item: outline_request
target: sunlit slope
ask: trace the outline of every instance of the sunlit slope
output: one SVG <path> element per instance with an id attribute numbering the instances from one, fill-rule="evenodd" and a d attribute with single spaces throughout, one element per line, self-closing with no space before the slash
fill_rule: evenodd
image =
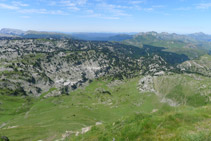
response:
<path id="1" fill-rule="evenodd" d="M 106 84 L 109 83 L 109 80 L 97 80 L 93 82 L 87 87 L 83 89 L 78 90 L 72 93 L 68 96 L 52 97 L 45 99 L 31 99 L 30 108 L 24 106 L 28 103 L 23 100 L 19 102 L 11 100 L 7 97 L 1 101 L 1 109 L 5 112 L 1 112 L 1 116 L 0 125 L 7 124 L 0 129 L 0 133 L 7 136 L 12 140 L 36 140 L 43 139 L 41 140 L 53 139 L 51 140 L 62 138 L 62 134 L 66 131 L 78 131 L 82 128 L 92 125 L 94 125 L 98 122 L 107 123 L 111 123 L 117 120 L 122 117 L 130 115 L 141 111 L 150 112 L 156 107 L 161 107 L 165 105 L 159 102 L 159 101 L 155 95 L 147 96 L 145 102 L 144 98 L 145 96 L 140 94 L 137 88 L 138 78 L 135 79 L 121 82 L 120 86 L 111 86 Z M 12 104 L 18 106 L 10 107 L 6 104 Z M 18 112 L 18 109 L 22 109 L 22 112 Z M 149 105 L 142 107 L 142 104 Z M 13 120 L 8 120 L 7 116 L 8 117 Z M 9 116 L 11 113 L 12 117 Z"/>
<path id="2" fill-rule="evenodd" d="M 197 40 L 189 36 L 175 34 L 163 33 L 151 32 L 148 32 L 144 33 L 140 33 L 136 35 L 134 35 L 132 39 L 129 39 L 121 42 L 123 43 L 140 47 L 142 47 L 145 45 L 149 45 L 158 47 L 162 47 L 166 48 L 166 51 L 172 52 L 180 54 L 184 54 L 188 56 L 191 59 L 197 58 L 207 53 L 211 50 L 211 43 L 207 41 Z"/>
<path id="3" fill-rule="evenodd" d="M 140 113 L 130 117 L 124 118 L 110 124 L 102 125 L 93 127 L 91 131 L 86 134 L 75 137 L 70 138 L 70 140 L 93 141 L 98 141 L 105 140 L 103 141 L 116 140 L 134 140 L 141 141 L 139 140 L 162 141 L 173 141 L 177 140 L 182 141 L 211 141 L 211 119 L 210 121 L 211 115 L 211 106 L 210 106 L 199 107 L 201 108 L 182 107 L 176 108 L 172 111 L 167 113 L 163 113 L 157 112 L 150 114 L 146 114 Z"/>
<path id="4" fill-rule="evenodd" d="M 115 122 L 112 123 L 95 126 L 88 133 L 83 135 L 70 137 L 70 140 L 95 140 L 97 141 L 104 140 L 165 140 L 200 141 L 207 141 L 211 140 L 211 127 L 210 129 L 211 122 L 210 117 L 211 119 L 211 107 L 210 103 L 211 95 L 211 79 L 199 75 L 189 74 L 182 75 L 176 74 L 167 76 L 151 77 L 152 81 L 148 81 L 148 82 L 152 82 L 147 84 L 149 88 L 145 87 L 145 92 L 140 95 L 145 95 L 145 101 L 147 101 L 147 96 L 149 97 L 156 94 L 157 99 L 162 103 L 171 104 L 171 102 L 175 102 L 177 104 L 170 108 L 164 107 L 155 107 L 152 112 L 148 113 L 141 111 L 137 113 L 132 116 L 123 117 Z M 149 105 L 142 104 L 141 107 L 148 107 Z M 140 83 L 138 88 L 143 88 Z M 147 83 L 147 80 L 145 79 L 145 83 Z M 150 100 L 146 103 L 149 104 Z M 144 78 L 141 78 L 142 81 Z M 143 81 L 138 82 L 142 83 Z"/>
<path id="5" fill-rule="evenodd" d="M 197 73 L 202 75 L 211 77 L 211 56 L 209 55 L 206 55 L 202 56 L 198 59 L 194 60 L 190 60 L 183 63 L 178 66 L 180 68 L 184 71 L 186 71 L 192 73 Z"/>
<path id="6" fill-rule="evenodd" d="M 79 89 L 73 92 L 68 96 L 61 96 L 57 97 L 24 99 L 20 97 L 13 97 L 1 96 L 0 103 L 1 112 L 0 121 L 0 135 L 8 136 L 12 140 L 50 140 L 61 139 L 65 136 L 67 140 L 71 139 L 76 140 L 92 140 L 94 139 L 99 140 L 103 139 L 108 140 L 115 138 L 116 140 L 121 139 L 148 139 L 156 139 L 157 136 L 161 139 L 185 139 L 186 132 L 191 135 L 193 130 L 194 137 L 203 136 L 202 140 L 210 135 L 210 127 L 206 125 L 210 124 L 210 90 L 211 82 L 209 78 L 198 75 L 172 74 L 173 75 L 154 76 L 151 84 L 154 91 L 140 91 L 140 82 L 145 76 L 124 80 L 98 79 L 93 81 L 87 87 Z M 86 134 L 81 135 L 82 129 L 96 125 L 96 123 L 102 124 Z M 176 107 L 167 101 L 163 101 L 164 98 L 169 99 L 177 103 Z M 203 129 L 201 133 L 196 132 L 199 124 Z M 77 132 L 79 136 L 74 137 Z M 184 130 L 184 136 L 181 134 Z M 188 139 L 193 136 L 187 136 Z M 67 130 L 69 134 L 65 134 Z M 15 100 L 14 98 L 20 99 Z M 105 132 L 105 134 L 100 133 Z"/>

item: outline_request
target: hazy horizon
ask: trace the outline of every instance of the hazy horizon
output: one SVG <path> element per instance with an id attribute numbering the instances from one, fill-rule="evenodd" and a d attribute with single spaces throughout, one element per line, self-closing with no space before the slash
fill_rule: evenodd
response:
<path id="1" fill-rule="evenodd" d="M 24 0 L 0 0 L 0 13 L 1 19 L 0 28 L 12 28 L 24 30 L 50 31 L 65 32 L 112 32 L 116 33 L 133 32 L 145 32 L 149 31 L 164 32 L 184 34 L 200 32 L 211 34 L 211 27 L 209 26 L 211 22 L 210 18 L 211 14 L 211 2 L 208 0 L 177 0 L 173 1 L 163 0 L 158 1 L 154 0 L 118 0 L 114 1 L 110 0 L 53 0 L 36 0 L 32 1 Z"/>
<path id="2" fill-rule="evenodd" d="M 174 32 L 170 32 L 160 31 L 162 32 L 154 31 L 145 31 L 129 32 L 115 32 L 109 31 L 111 32 L 107 31 L 95 31 L 97 32 L 93 31 L 80 31 L 76 32 L 78 31 L 72 32 L 60 31 L 44 30 L 40 30 L 28 29 L 26 30 L 14 28 L 10 27 L 12 28 L 4 27 L 0 27 L 0 31 L 2 29 L 11 29 L 20 30 L 25 32 L 30 31 L 45 32 L 53 32 L 57 33 L 72 34 L 81 34 L 79 33 L 84 34 L 88 33 L 91 34 L 96 34 L 94 33 L 99 34 L 127 34 L 132 35 L 140 33 L 154 32 L 161 33 L 177 34 L 183 35 L 194 34 L 199 33 L 203 33 L 209 35 L 211 34 L 208 33 L 199 31 L 199 32 L 182 33 Z"/>

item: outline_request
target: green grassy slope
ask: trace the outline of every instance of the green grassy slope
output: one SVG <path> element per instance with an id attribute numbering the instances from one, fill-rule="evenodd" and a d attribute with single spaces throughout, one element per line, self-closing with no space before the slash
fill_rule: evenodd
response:
<path id="1" fill-rule="evenodd" d="M 193 138 L 194 139 L 206 139 L 210 133 L 210 120 L 211 115 L 210 110 L 210 102 L 205 99 L 201 99 L 200 104 L 195 105 L 188 102 L 181 102 L 180 98 L 184 96 L 175 97 L 176 94 L 185 94 L 185 97 L 193 98 L 199 92 L 197 99 L 204 97 L 202 94 L 206 94 L 209 98 L 211 82 L 209 78 L 197 75 L 193 76 L 175 74 L 168 76 L 159 76 L 154 79 L 154 84 L 155 90 L 167 97 L 174 100 L 178 100 L 180 103 L 180 107 L 172 107 L 165 103 L 161 102 L 160 97 L 153 93 L 140 93 L 138 89 L 137 89 L 140 78 L 136 78 L 122 81 L 121 82 L 117 81 L 114 82 L 109 79 L 99 79 L 95 80 L 86 87 L 77 90 L 66 96 L 43 98 L 32 98 L 16 97 L 1 95 L 0 100 L 0 134 L 9 137 L 9 139 L 22 141 L 27 140 L 52 140 L 61 139 L 63 134 L 67 131 L 81 131 L 82 128 L 95 125 L 98 121 L 102 123 L 102 125 L 92 128 L 92 130 L 86 134 L 80 135 L 76 137 L 72 135 L 66 140 L 111 140 L 114 138 L 117 140 L 123 140 L 127 139 L 132 140 L 136 139 L 139 140 L 146 139 L 144 140 L 169 139 L 176 140 Z M 200 85 L 206 85 L 206 87 L 196 90 Z M 181 88 L 177 88 L 179 84 L 185 84 Z M 201 129 L 198 133 L 198 124 Z M 201 79 L 197 81 L 195 77 L 200 78 Z"/>
<path id="2" fill-rule="evenodd" d="M 203 107 L 197 108 L 188 107 L 186 106 L 178 108 L 175 108 L 175 110 L 164 114 L 159 112 L 151 114 L 137 114 L 131 117 L 123 118 L 111 124 L 102 125 L 93 127 L 87 134 L 82 135 L 75 137 L 70 138 L 70 140 L 93 141 L 97 141 L 124 140 L 155 141 L 166 141 L 170 140 L 175 141 L 211 141 L 211 131 L 210 127 L 211 123 L 211 105 Z"/>
<path id="3" fill-rule="evenodd" d="M 186 61 L 180 65 L 178 66 L 181 68 L 186 71 L 193 73 L 197 73 L 205 76 L 209 76 L 210 78 L 211 74 L 211 55 L 203 55 L 205 56 L 201 56 L 199 59 Z"/>
<path id="4" fill-rule="evenodd" d="M 156 92 L 163 96 L 161 98 L 165 97 L 177 101 L 180 105 L 177 107 L 171 108 L 163 106 L 164 107 L 157 107 L 151 112 L 145 113 L 147 112 L 142 111 L 133 115 L 127 116 L 120 119 L 115 122 L 98 126 L 94 126 L 88 133 L 82 135 L 76 136 L 72 136 L 70 140 L 99 141 L 103 140 L 107 141 L 112 140 L 170 140 L 195 141 L 207 141 L 211 140 L 211 119 L 211 105 L 210 101 L 211 95 L 211 81 L 209 78 L 198 75 L 184 75 L 174 74 L 174 75 L 154 77 L 153 84 Z M 148 104 L 155 100 L 151 98 L 149 99 L 153 101 L 147 101 L 145 98 L 146 105 L 142 103 L 141 107 L 149 107 Z M 146 93 L 149 97 L 152 94 Z"/>
<path id="5" fill-rule="evenodd" d="M 68 96 L 53 97 L 46 99 L 32 99 L 31 103 L 30 108 L 27 112 L 22 111 L 22 112 L 17 113 L 14 107 L 10 107 L 6 108 L 7 104 L 7 100 L 1 99 L 2 102 L 1 109 L 5 108 L 5 112 L 1 113 L 3 119 L 9 117 L 6 111 L 16 113 L 12 115 L 13 119 L 11 120 L 0 120 L 0 125 L 7 122 L 7 125 L 0 129 L 0 133 L 7 136 L 12 140 L 40 140 L 38 139 L 51 140 L 61 138 L 61 136 L 65 131 L 69 131 L 71 130 L 76 131 L 84 127 L 88 126 L 93 125 L 97 122 L 108 123 L 114 122 L 123 116 L 128 116 L 140 111 L 150 112 L 156 107 L 161 107 L 166 104 L 160 103 L 154 95 L 148 96 L 146 101 L 143 101 L 144 95 L 141 95 L 137 89 L 137 83 L 139 79 L 137 78 L 124 82 L 119 86 L 113 87 L 107 86 L 108 80 L 96 80 L 84 89 L 80 89 L 72 93 Z M 12 101 L 16 108 L 25 108 L 21 105 L 23 104 L 25 105 L 24 98 L 19 98 L 21 102 Z M 140 106 L 142 102 L 148 106 Z M 108 90 L 111 95 L 103 92 Z"/>
<path id="6" fill-rule="evenodd" d="M 154 86 L 156 91 L 160 94 L 165 97 L 173 100 L 177 102 L 178 104 L 183 105 L 187 105 L 195 107 L 203 106 L 209 103 L 210 103 L 211 93 L 211 81 L 209 77 L 204 77 L 199 75 L 191 74 L 182 74 L 184 75 L 178 74 L 174 74 L 176 75 L 165 76 L 155 77 L 154 80 Z"/>
<path id="7" fill-rule="evenodd" d="M 179 54 L 184 54 L 188 56 L 191 59 L 197 58 L 207 53 L 211 48 L 211 44 L 208 42 L 201 42 L 194 40 L 184 39 L 183 40 L 182 35 L 179 39 L 175 37 L 167 36 L 160 34 L 153 35 L 149 33 L 148 34 L 142 35 L 137 35 L 130 39 L 123 41 L 122 42 L 122 43 L 139 47 L 143 47 L 143 45 L 149 45 L 159 47 L 163 47 L 167 49 L 164 51 L 173 52 Z"/>

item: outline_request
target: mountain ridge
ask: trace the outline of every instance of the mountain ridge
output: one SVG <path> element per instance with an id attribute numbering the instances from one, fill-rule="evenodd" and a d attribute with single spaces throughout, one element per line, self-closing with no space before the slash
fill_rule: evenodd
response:
<path id="1" fill-rule="evenodd" d="M 211 57 L 208 53 L 209 47 L 209 42 L 201 41 L 197 41 L 193 38 L 185 37 L 174 34 L 150 32 L 137 35 L 132 35 L 132 38 L 121 41 L 93 41 L 79 40 L 72 38 L 64 38 L 62 34 L 30 31 L 30 37 L 26 38 L 17 36 L 0 38 L 0 138 L 20 141 L 41 140 L 127 140 L 176 140 L 193 141 L 197 140 L 202 141 L 209 140 L 211 133 L 210 111 L 211 105 L 211 73 L 210 63 Z M 116 35 L 115 40 L 128 36 Z"/>
<path id="2" fill-rule="evenodd" d="M 210 41 L 211 37 L 211 35 L 201 32 L 186 34 L 179 34 L 175 33 L 161 32 L 159 33 L 155 31 L 144 32 L 134 33 L 105 33 L 85 32 L 64 33 L 62 32 L 43 31 L 29 30 L 25 31 L 18 29 L 6 28 L 2 28 L 0 31 L 1 34 L 9 35 L 14 36 L 22 36 L 28 34 L 34 34 L 32 33 L 39 34 L 62 34 L 63 36 L 66 35 L 66 36 L 71 35 L 76 38 L 78 39 L 87 40 L 97 40 L 112 41 L 112 37 L 113 38 L 116 36 L 120 36 L 127 35 L 129 39 L 132 36 L 145 35 L 168 36 L 180 38 L 184 38 L 194 40 L 192 39 L 203 41 Z M 127 39 L 126 36 L 125 38 Z M 123 40 L 122 38 L 121 40 Z M 117 41 L 119 41 L 118 39 Z"/>

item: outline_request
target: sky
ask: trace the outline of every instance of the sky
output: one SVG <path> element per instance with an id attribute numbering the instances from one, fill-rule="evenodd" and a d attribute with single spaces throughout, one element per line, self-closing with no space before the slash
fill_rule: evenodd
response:
<path id="1" fill-rule="evenodd" d="M 0 0 L 0 28 L 12 28 L 26 30 L 51 31 L 70 32 L 144 32 L 151 31 L 176 33 L 180 33 L 184 34 L 188 33 L 201 32 L 211 34 L 211 0 Z"/>

